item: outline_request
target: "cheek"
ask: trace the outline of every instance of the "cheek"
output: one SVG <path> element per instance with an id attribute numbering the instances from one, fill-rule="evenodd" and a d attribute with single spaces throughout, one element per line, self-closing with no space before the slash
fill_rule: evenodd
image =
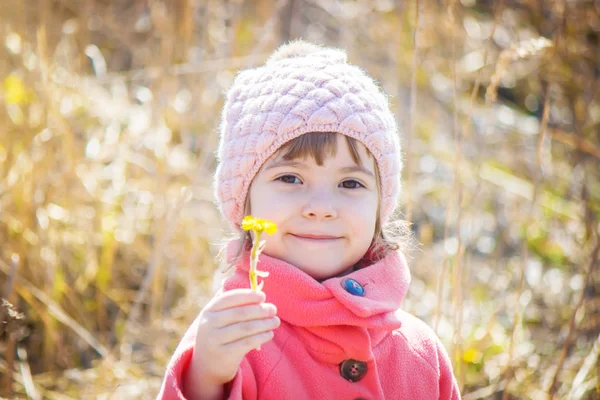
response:
<path id="1" fill-rule="evenodd" d="M 350 208 L 350 217 L 353 222 L 355 233 L 361 237 L 365 237 L 369 236 L 370 241 L 374 235 L 377 218 L 378 200 L 377 196 L 373 195 L 366 198 L 357 205 L 356 204 Z"/>
<path id="2" fill-rule="evenodd" d="M 262 182 L 257 182 L 252 184 L 249 193 L 249 211 L 254 217 L 268 219 L 277 222 L 285 211 L 289 212 L 291 205 L 286 196 L 273 190 L 271 186 Z"/>
<path id="3" fill-rule="evenodd" d="M 248 191 L 246 202 L 246 214 L 253 215 L 254 215 L 256 207 L 256 204 L 259 204 L 257 197 L 257 192 L 256 185 L 255 183 L 251 183 L 251 184 Z"/>
<path id="4" fill-rule="evenodd" d="M 264 215 L 264 211 L 266 207 L 264 202 L 269 198 L 265 194 L 264 190 L 261 190 L 261 184 L 252 184 L 249 197 L 249 213 L 257 218 L 266 218 Z"/>

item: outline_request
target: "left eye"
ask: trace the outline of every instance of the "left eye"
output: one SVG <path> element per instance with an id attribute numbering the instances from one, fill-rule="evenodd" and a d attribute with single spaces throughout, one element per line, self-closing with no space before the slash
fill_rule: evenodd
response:
<path id="1" fill-rule="evenodd" d="M 362 184 L 355 180 L 348 180 L 344 181 L 340 184 L 343 188 L 350 189 L 356 189 L 361 187 L 365 187 Z"/>
<path id="2" fill-rule="evenodd" d="M 301 183 L 301 181 L 296 176 L 292 175 L 284 175 L 276 179 L 277 180 L 285 183 L 292 184 Z"/>

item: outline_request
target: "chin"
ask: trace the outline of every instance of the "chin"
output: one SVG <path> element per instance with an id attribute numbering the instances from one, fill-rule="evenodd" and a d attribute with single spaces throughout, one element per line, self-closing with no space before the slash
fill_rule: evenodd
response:
<path id="1" fill-rule="evenodd" d="M 298 263 L 291 263 L 295 266 L 303 271 L 312 277 L 317 280 L 324 280 L 329 278 L 334 277 L 346 271 L 350 267 L 341 266 L 337 263 L 333 263 L 329 264 L 325 262 L 317 260 L 313 260 L 315 261 L 307 265 L 306 261 Z M 318 270 L 314 270 L 314 265 L 320 266 Z"/>

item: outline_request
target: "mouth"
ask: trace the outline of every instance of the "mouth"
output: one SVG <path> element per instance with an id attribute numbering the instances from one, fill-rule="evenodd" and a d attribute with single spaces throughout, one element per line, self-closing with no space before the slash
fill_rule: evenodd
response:
<path id="1" fill-rule="evenodd" d="M 304 234 L 289 234 L 295 238 L 305 242 L 318 243 L 330 243 L 336 240 L 342 239 L 341 237 L 337 236 L 326 235 Z"/>

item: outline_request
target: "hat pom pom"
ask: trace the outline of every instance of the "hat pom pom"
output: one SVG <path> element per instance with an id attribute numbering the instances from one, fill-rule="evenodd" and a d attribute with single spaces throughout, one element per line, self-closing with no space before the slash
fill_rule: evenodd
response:
<path id="1" fill-rule="evenodd" d="M 320 46 L 300 39 L 297 39 L 281 46 L 270 56 L 266 63 L 267 66 L 286 59 L 310 56 L 316 56 L 324 58 L 333 63 L 347 63 L 347 56 L 346 52 L 340 49 L 328 48 L 324 49 Z"/>

